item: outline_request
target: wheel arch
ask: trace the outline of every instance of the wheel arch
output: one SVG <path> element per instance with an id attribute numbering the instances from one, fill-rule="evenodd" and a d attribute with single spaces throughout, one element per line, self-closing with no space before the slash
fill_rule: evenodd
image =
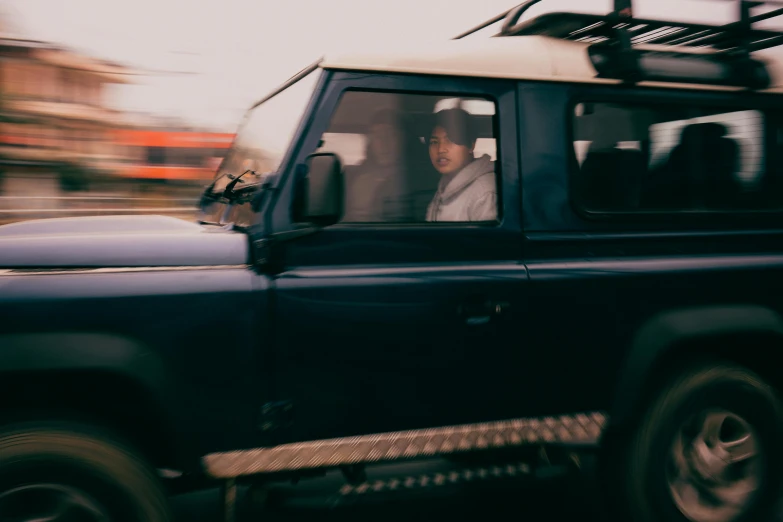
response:
<path id="1" fill-rule="evenodd" d="M 99 333 L 48 333 L 6 335 L 0 336 L 0 395 L 14 398 L 0 403 L 0 422 L 12 424 L 21 420 L 62 419 L 75 419 L 102 424 L 135 445 L 157 466 L 178 469 L 188 466 L 175 442 L 176 436 L 171 420 L 172 406 L 168 375 L 158 354 L 137 341 L 118 335 Z"/>
<path id="2" fill-rule="evenodd" d="M 745 366 L 754 371 L 780 390 L 783 379 L 770 363 L 775 360 L 776 350 L 783 349 L 783 318 L 776 312 L 767 307 L 751 305 L 701 307 L 666 311 L 651 318 L 637 331 L 621 371 L 610 412 L 607 433 L 612 434 L 623 431 L 634 426 L 657 391 L 677 370 L 695 359 L 712 358 L 733 362 Z"/>

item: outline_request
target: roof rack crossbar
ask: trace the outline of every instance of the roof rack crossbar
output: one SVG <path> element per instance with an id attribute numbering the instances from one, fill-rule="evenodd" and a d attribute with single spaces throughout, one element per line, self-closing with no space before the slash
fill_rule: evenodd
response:
<path id="1" fill-rule="evenodd" d="M 732 31 L 711 33 L 694 39 L 683 42 L 681 45 L 694 45 L 698 43 L 702 45 L 709 44 L 714 47 L 719 47 L 721 51 L 736 49 L 743 47 L 751 47 L 760 42 L 767 41 L 781 35 L 781 33 L 768 31 L 753 31 L 747 30 L 735 29 Z M 671 41 L 666 45 L 674 45 Z"/>
<path id="2" fill-rule="evenodd" d="M 681 34 L 684 30 L 683 28 L 669 27 L 664 27 L 645 33 L 632 38 L 632 42 L 635 44 L 643 44 L 659 43 L 660 39 Z"/>
<path id="3" fill-rule="evenodd" d="M 708 30 L 704 29 L 698 30 L 691 30 L 685 29 L 686 34 L 666 35 L 668 36 L 657 40 L 656 43 L 660 44 L 671 45 L 687 44 L 687 42 L 697 40 L 700 38 L 707 38 L 711 36 Z"/>
<path id="4" fill-rule="evenodd" d="M 687 24 L 686 29 L 699 27 L 700 32 L 712 32 L 707 36 L 710 38 L 725 38 L 730 32 L 743 29 L 743 26 L 747 27 L 747 25 L 770 19 L 783 15 L 783 8 L 752 16 L 749 16 L 747 20 L 735 22 L 720 26 L 698 26 L 694 24 Z M 777 32 L 760 30 L 755 30 L 756 34 L 761 34 L 768 33 L 772 35 L 777 35 Z M 681 43 L 679 38 L 675 40 L 666 42 L 669 45 L 675 45 Z M 689 36 L 685 34 L 682 38 L 682 42 L 686 42 Z"/>
<path id="5" fill-rule="evenodd" d="M 768 49 L 776 47 L 783 45 L 783 34 L 763 41 L 749 44 L 747 48 L 752 52 Z"/>
<path id="6" fill-rule="evenodd" d="M 735 31 L 723 32 L 700 31 L 700 32 L 686 34 L 672 39 L 662 38 L 654 43 L 675 46 L 693 46 L 697 44 L 702 46 L 707 44 L 723 49 L 723 47 L 735 48 L 737 44 L 737 35 L 742 34 Z M 755 30 L 752 34 L 750 42 L 754 43 L 776 37 L 782 33 Z"/>

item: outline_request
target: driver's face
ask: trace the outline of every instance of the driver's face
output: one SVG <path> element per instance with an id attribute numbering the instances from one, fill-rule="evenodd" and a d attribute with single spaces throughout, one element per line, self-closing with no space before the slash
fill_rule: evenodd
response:
<path id="1" fill-rule="evenodd" d="M 465 145 L 460 145 L 451 141 L 443 128 L 438 126 L 432 132 L 429 145 L 429 153 L 432 164 L 439 173 L 446 175 L 458 172 L 465 166 L 473 160 L 473 150 Z"/>

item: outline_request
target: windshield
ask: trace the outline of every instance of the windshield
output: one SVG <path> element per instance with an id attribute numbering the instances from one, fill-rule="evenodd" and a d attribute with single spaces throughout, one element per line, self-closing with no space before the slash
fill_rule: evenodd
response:
<path id="1" fill-rule="evenodd" d="M 282 160 L 316 86 L 321 70 L 314 66 L 311 71 L 282 90 L 249 110 L 238 132 L 233 145 L 217 172 L 216 177 L 229 173 L 237 176 L 248 170 L 261 174 L 275 172 L 279 169 Z"/>

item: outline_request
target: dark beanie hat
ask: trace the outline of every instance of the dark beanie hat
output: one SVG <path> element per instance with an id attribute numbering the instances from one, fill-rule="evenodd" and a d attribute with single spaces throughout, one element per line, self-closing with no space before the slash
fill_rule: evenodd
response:
<path id="1" fill-rule="evenodd" d="M 477 139 L 477 135 L 472 115 L 463 109 L 457 108 L 441 110 L 433 115 L 433 122 L 431 126 L 433 130 L 437 127 L 443 128 L 451 141 L 456 144 L 469 147 L 473 145 Z"/>

